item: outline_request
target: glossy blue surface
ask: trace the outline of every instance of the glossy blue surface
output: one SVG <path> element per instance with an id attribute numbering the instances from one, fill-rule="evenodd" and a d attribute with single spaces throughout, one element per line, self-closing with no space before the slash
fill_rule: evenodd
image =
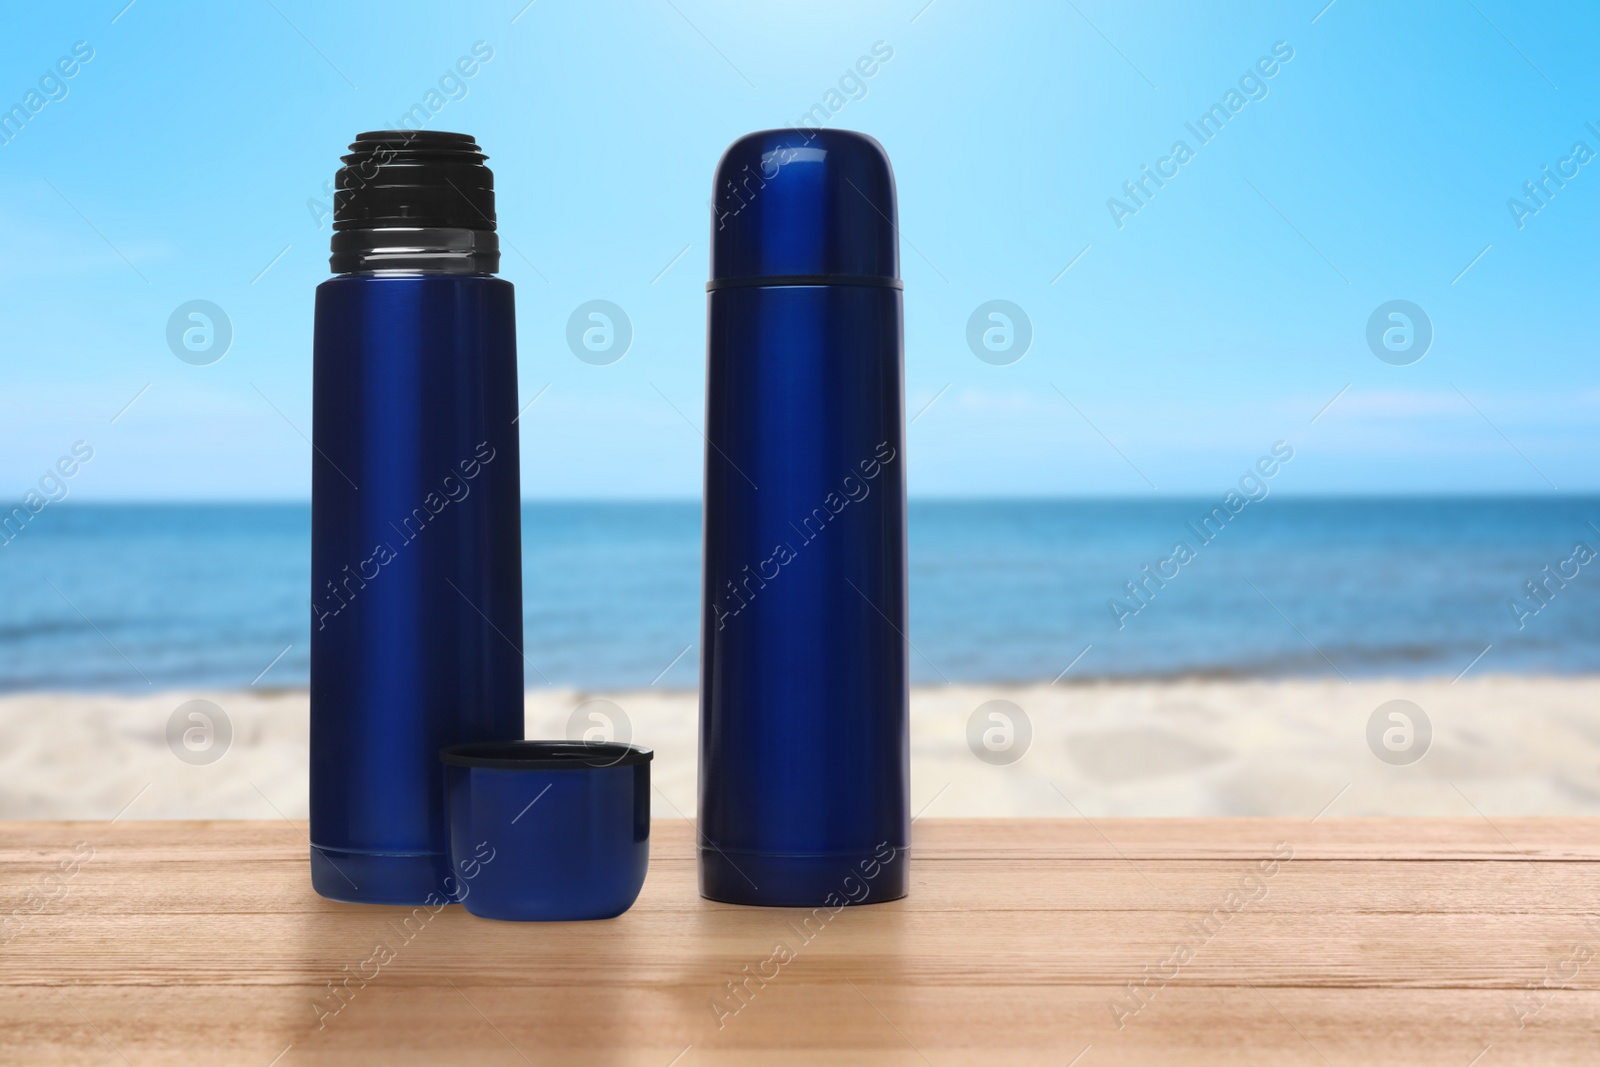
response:
<path id="1" fill-rule="evenodd" d="M 484 918 L 519 921 L 567 921 L 609 919 L 627 910 L 636 900 L 647 874 L 649 850 L 650 766 L 648 759 L 628 765 L 609 765 L 613 757 L 556 769 L 448 765 L 444 767 L 453 872 L 447 891 L 471 913 Z M 551 747 L 551 742 L 523 742 L 518 748 Z"/>
<path id="2" fill-rule="evenodd" d="M 439 749 L 450 743 L 523 737 L 520 529 L 514 310 L 511 284 L 488 276 L 354 274 L 331 278 L 317 290 L 314 373 L 311 646 L 311 825 L 313 885 L 324 897 L 374 903 L 423 903 L 449 872 Z"/>
<path id="3" fill-rule="evenodd" d="M 893 284 L 893 179 L 880 146 L 860 135 L 825 130 L 815 135 L 813 156 L 793 155 L 734 219 L 713 222 L 713 280 L 752 270 L 791 274 L 881 272 L 867 284 L 742 285 L 710 292 L 703 564 L 700 799 L 700 879 L 704 896 L 737 903 L 810 907 L 897 898 L 906 892 L 909 810 L 906 526 L 901 292 Z M 746 165 L 796 131 L 775 131 L 742 139 L 723 157 L 719 188 Z"/>
<path id="4" fill-rule="evenodd" d="M 896 216 L 893 174 L 881 144 L 865 135 L 844 130 L 789 128 L 752 133 L 731 144 L 719 163 L 713 194 L 713 249 L 711 275 L 712 281 L 737 278 L 830 274 L 898 278 L 898 236 L 892 221 Z"/>

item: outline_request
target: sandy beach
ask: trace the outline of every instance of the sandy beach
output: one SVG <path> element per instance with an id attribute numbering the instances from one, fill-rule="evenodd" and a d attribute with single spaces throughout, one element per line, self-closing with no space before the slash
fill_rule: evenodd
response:
<path id="1" fill-rule="evenodd" d="M 1600 815 L 1600 678 L 1489 676 L 1452 683 L 1448 679 L 1117 682 L 1036 686 L 958 686 L 916 689 L 912 699 L 913 810 L 932 816 Z M 304 818 L 307 814 L 308 699 L 304 690 L 169 691 L 150 694 L 24 693 L 0 697 L 0 819 Z M 697 695 L 692 690 L 597 693 L 548 688 L 527 693 L 527 733 L 532 737 L 564 737 L 576 708 L 613 718 L 620 707 L 633 740 L 655 748 L 654 812 L 657 817 L 693 816 L 695 801 Z M 185 701 L 207 699 L 225 711 L 233 733 L 226 750 L 213 763 L 194 764 L 174 756 L 167 722 Z M 1367 742 L 1373 710 L 1391 700 L 1410 700 L 1432 725 L 1423 758 L 1401 766 L 1381 760 Z M 976 709 L 996 699 L 1013 703 L 1022 715 L 991 704 L 974 733 L 999 723 L 986 713 L 998 707 L 1018 721 L 1011 724 L 1012 747 L 989 759 L 1010 759 L 1032 729 L 1022 756 L 1009 764 L 986 763 L 968 746 L 969 723 Z"/>

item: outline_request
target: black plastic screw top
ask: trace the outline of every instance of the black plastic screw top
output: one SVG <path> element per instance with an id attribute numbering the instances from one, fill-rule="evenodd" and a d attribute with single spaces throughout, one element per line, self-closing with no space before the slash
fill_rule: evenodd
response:
<path id="1" fill-rule="evenodd" d="M 330 265 L 334 273 L 387 270 L 408 272 L 497 273 L 499 263 L 492 171 L 484 164 L 487 158 L 470 135 L 438 131 L 391 130 L 359 133 L 335 178 L 334 227 Z"/>

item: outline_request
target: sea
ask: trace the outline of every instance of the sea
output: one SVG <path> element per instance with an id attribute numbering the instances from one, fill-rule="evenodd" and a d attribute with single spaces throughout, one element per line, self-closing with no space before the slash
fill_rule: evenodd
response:
<path id="1" fill-rule="evenodd" d="M 1600 673 L 1600 497 L 1270 498 L 1231 511 L 1213 499 L 1107 500 L 912 500 L 909 541 L 911 674 L 916 684 L 1076 682 L 1113 679 Z M 306 687 L 309 662 L 309 505 L 299 504 L 79 504 L 50 504 L 0 544 L 0 691 Z M 529 684 L 587 689 L 692 688 L 697 684 L 700 526 L 699 503 L 538 503 L 523 506 L 525 637 Z"/>

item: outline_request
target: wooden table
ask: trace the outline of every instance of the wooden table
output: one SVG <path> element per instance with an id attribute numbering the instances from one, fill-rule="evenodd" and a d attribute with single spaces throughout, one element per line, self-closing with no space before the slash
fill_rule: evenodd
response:
<path id="1" fill-rule="evenodd" d="M 1317 820 L 926 820 L 916 824 L 911 897 L 815 919 L 809 942 L 797 930 L 804 914 L 704 902 L 695 893 L 692 825 L 679 819 L 655 823 L 651 874 L 637 906 L 616 921 L 582 924 L 496 924 L 448 907 L 401 936 L 402 909 L 332 904 L 311 893 L 302 822 L 0 823 L 0 942 L 0 1049 L 0 1063 L 350 1065 L 410 1063 L 676 1065 L 783 1063 L 918 1064 L 1426 1064 L 1447 1067 L 1600 1063 L 1600 819 Z M 378 942 L 394 951 L 387 963 L 371 964 Z"/>

